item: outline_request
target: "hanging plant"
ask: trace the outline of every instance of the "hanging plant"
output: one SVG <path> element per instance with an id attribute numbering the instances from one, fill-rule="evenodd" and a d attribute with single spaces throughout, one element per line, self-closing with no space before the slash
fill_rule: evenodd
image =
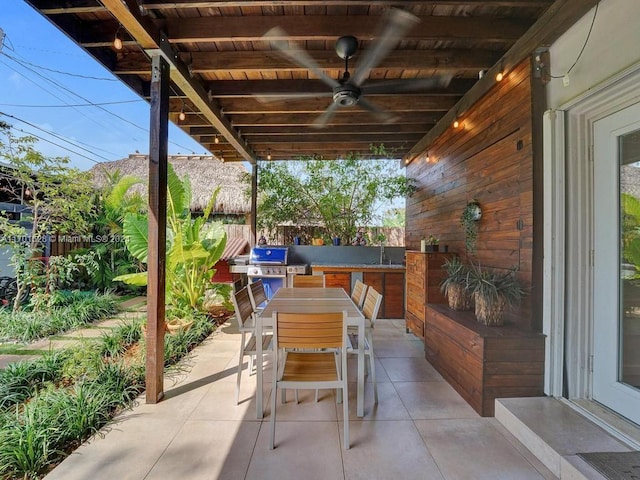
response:
<path id="1" fill-rule="evenodd" d="M 478 223 L 482 216 L 482 211 L 478 201 L 474 199 L 468 202 L 461 215 L 460 221 L 465 233 L 465 245 L 468 253 L 474 253 L 476 249 L 476 245 L 478 230 Z"/>

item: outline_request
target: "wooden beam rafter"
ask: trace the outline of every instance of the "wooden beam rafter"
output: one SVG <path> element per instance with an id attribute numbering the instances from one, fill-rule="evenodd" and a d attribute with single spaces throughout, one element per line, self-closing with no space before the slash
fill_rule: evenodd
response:
<path id="1" fill-rule="evenodd" d="M 271 40 L 302 40 L 306 41 L 325 40 L 334 41 L 347 32 L 360 40 L 373 40 L 377 35 L 382 17 L 366 15 L 332 16 L 320 15 L 288 15 L 284 16 L 219 16 L 184 18 L 170 18 L 163 21 L 171 43 L 231 42 L 264 41 L 263 35 L 272 27 L 279 27 L 286 33 L 287 37 L 270 37 Z M 441 41 L 473 40 L 485 43 L 500 42 L 512 43 L 525 33 L 533 22 L 525 19 L 481 17 L 423 16 L 420 22 L 405 35 L 404 40 L 420 40 L 435 39 Z"/>
<path id="2" fill-rule="evenodd" d="M 431 69 L 448 70 L 457 72 L 464 71 L 474 72 L 491 67 L 505 51 L 478 49 L 473 51 L 461 49 L 432 49 L 430 50 L 396 50 L 375 67 L 374 71 L 398 70 L 403 71 L 410 65 L 412 70 L 426 70 Z M 190 71 L 194 74 L 210 74 L 234 72 L 253 73 L 288 71 L 297 72 L 308 70 L 295 64 L 273 51 L 221 51 L 219 52 L 199 52 L 181 53 L 180 58 L 186 64 L 190 65 Z M 149 61 L 145 54 L 129 51 L 126 55 L 121 55 L 113 71 L 117 74 L 144 74 L 149 72 Z M 344 61 L 339 58 L 334 50 L 310 51 L 309 53 L 320 68 L 326 70 L 344 70 Z M 359 56 L 355 56 L 351 65 L 357 68 Z"/>
<path id="3" fill-rule="evenodd" d="M 214 104 L 213 105 L 205 88 L 194 80 L 189 73 L 187 68 L 172 49 L 164 33 L 156 27 L 154 22 L 149 17 L 141 15 L 136 0 L 101 0 L 103 4 L 111 13 L 147 52 L 160 52 L 171 65 L 171 79 L 178 88 L 186 94 L 206 119 L 232 144 L 245 160 L 255 162 L 255 156 L 246 143 Z"/>

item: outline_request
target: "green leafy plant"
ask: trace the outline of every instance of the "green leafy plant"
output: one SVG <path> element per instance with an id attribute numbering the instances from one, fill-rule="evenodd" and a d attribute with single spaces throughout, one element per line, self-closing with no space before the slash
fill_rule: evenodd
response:
<path id="1" fill-rule="evenodd" d="M 168 226 L 167 240 L 168 244 L 166 259 L 166 281 L 168 301 L 175 308 L 180 310 L 189 309 L 196 310 L 201 308 L 207 288 L 209 288 L 215 271 L 212 267 L 220 258 L 226 243 L 226 233 L 222 225 L 218 222 L 205 223 L 213 207 L 219 188 L 214 192 L 202 216 L 193 219 L 188 208 L 191 201 L 191 188 L 188 178 L 182 181 L 169 164 L 168 170 L 167 222 Z M 139 261 L 147 264 L 148 248 L 148 219 L 146 215 L 130 213 L 125 216 L 123 233 L 128 250 Z M 147 272 L 119 275 L 114 280 L 140 286 L 147 285 Z"/>
<path id="2" fill-rule="evenodd" d="M 516 276 L 517 267 L 506 270 L 500 270 L 484 268 L 479 265 L 472 265 L 469 275 L 469 287 L 474 295 L 476 317 L 482 323 L 493 326 L 502 325 L 505 308 L 517 305 L 525 293 Z"/>
<path id="3" fill-rule="evenodd" d="M 461 214 L 460 219 L 460 223 L 464 230 L 465 236 L 465 245 L 468 253 L 473 254 L 476 250 L 476 246 L 478 231 L 478 223 L 482 214 L 479 203 L 476 199 L 468 202 Z"/>
<path id="4" fill-rule="evenodd" d="M 443 267 L 446 273 L 446 277 L 442 281 L 440 286 L 442 291 L 448 298 L 449 307 L 454 310 L 470 310 L 473 301 L 470 289 L 469 291 L 470 273 L 469 268 L 460 261 L 459 257 L 455 256 L 444 260 Z"/>

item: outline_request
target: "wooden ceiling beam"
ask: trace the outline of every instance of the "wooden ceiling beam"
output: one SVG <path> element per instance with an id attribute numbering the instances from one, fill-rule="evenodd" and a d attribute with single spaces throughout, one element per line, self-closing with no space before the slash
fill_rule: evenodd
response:
<path id="1" fill-rule="evenodd" d="M 423 136 L 424 131 L 400 135 L 398 134 L 374 134 L 346 132 L 338 134 L 328 135 L 315 135 L 311 134 L 299 135 L 290 135 L 258 136 L 253 138 L 252 145 L 253 148 L 265 143 L 273 144 L 288 143 L 298 143 L 305 144 L 309 143 L 322 144 L 341 142 L 376 144 L 384 143 L 385 145 L 392 142 L 400 142 L 405 143 L 409 141 L 413 144 Z M 199 141 L 204 144 L 215 144 L 215 136 L 206 135 L 199 137 Z"/>
<path id="2" fill-rule="evenodd" d="M 186 67 L 172 49 L 166 37 L 162 31 L 156 28 L 155 23 L 147 16 L 142 15 L 136 0 L 100 0 L 104 6 L 147 52 L 159 52 L 171 64 L 170 74 L 171 80 L 181 91 L 187 95 L 196 107 L 213 127 L 217 129 L 246 161 L 255 162 L 255 156 L 249 147 L 215 105 L 211 101 L 205 88 L 191 77 Z"/>
<path id="3" fill-rule="evenodd" d="M 210 94 L 214 98 L 251 97 L 268 97 L 272 96 L 278 97 L 300 94 L 305 95 L 310 93 L 331 94 L 330 86 L 319 80 L 222 80 L 208 83 Z M 431 95 L 446 95 L 461 96 L 476 83 L 476 79 L 453 79 L 447 88 L 435 89 L 425 93 Z M 383 86 L 386 80 L 367 80 L 364 84 L 365 88 L 370 87 Z M 417 95 L 416 92 L 398 92 L 391 92 L 392 95 Z M 378 94 L 366 93 L 368 98 Z"/>
<path id="4" fill-rule="evenodd" d="M 554 0 L 324 0 L 322 4 L 328 6 L 397 6 L 397 7 L 414 5 L 425 6 L 494 6 L 522 8 L 529 7 L 548 7 Z M 303 6 L 317 6 L 318 0 L 142 0 L 143 7 L 150 10 L 201 8 L 246 7 Z"/>
<path id="5" fill-rule="evenodd" d="M 494 50 L 478 49 L 473 51 L 460 49 L 432 49 L 430 50 L 396 50 L 386 57 L 374 70 L 406 70 L 409 64 L 413 70 L 435 69 L 442 70 L 477 72 L 482 69 L 487 69 L 494 65 L 504 51 L 499 52 Z M 211 74 L 236 71 L 245 73 L 291 71 L 307 71 L 307 69 L 295 64 L 273 51 L 224 51 L 222 52 L 197 52 L 180 54 L 181 61 L 190 66 L 190 71 L 194 74 Z M 113 71 L 117 74 L 143 74 L 149 72 L 149 60 L 143 53 L 129 52 L 125 55 L 120 55 Z M 310 56 L 315 60 L 321 69 L 332 70 L 344 70 L 344 61 L 339 58 L 334 50 L 309 51 Z M 351 64 L 357 69 L 358 55 Z"/>
<path id="6" fill-rule="evenodd" d="M 422 138 L 411 150 L 405 159 L 405 163 L 410 162 L 428 149 L 432 142 L 448 128 L 455 119 L 469 109 L 495 85 L 495 76 L 499 71 L 508 72 L 521 62 L 525 58 L 531 55 L 539 47 L 551 44 L 571 27 L 578 20 L 597 4 L 599 0 L 557 0 L 553 4 L 519 40 L 514 44 L 498 63 L 487 72 L 459 101 L 455 107 L 442 117 L 439 123 Z"/>
<path id="7" fill-rule="evenodd" d="M 233 125 L 239 128 L 246 126 L 260 125 L 269 126 L 313 126 L 313 122 L 318 118 L 318 114 L 249 114 L 247 115 L 237 115 L 233 116 L 232 121 Z M 372 114 L 359 111 L 354 111 L 355 113 L 338 113 L 331 118 L 326 126 L 335 125 L 349 125 L 354 124 L 366 125 L 370 124 L 375 125 L 381 122 Z M 398 123 L 417 123 L 422 124 L 426 122 L 436 122 L 443 116 L 436 113 L 431 113 L 427 114 L 410 112 L 411 113 L 397 113 Z M 190 121 L 189 116 L 186 121 Z"/>
<path id="8" fill-rule="evenodd" d="M 365 134 L 373 136 L 388 134 L 421 133 L 423 134 L 436 123 L 426 123 L 406 124 L 398 124 L 398 123 L 375 125 L 350 125 L 348 129 L 343 126 L 330 126 L 320 129 L 316 129 L 306 126 L 277 126 L 279 127 L 257 125 L 242 127 L 241 132 L 244 137 L 249 138 L 263 136 L 298 135 L 331 136 L 341 134 Z M 181 126 L 186 133 L 195 137 L 206 136 L 215 136 L 217 132 L 212 127 L 186 126 Z"/>
<path id="9" fill-rule="evenodd" d="M 282 39 L 311 41 L 318 40 L 334 41 L 347 32 L 361 40 L 373 40 L 379 32 L 379 24 L 383 17 L 364 15 L 334 16 L 317 15 L 284 16 L 219 16 L 184 18 L 168 18 L 163 21 L 170 43 L 230 42 L 253 41 L 262 41 L 265 33 L 273 27 L 280 27 L 288 36 L 281 38 L 271 37 L 272 40 Z M 404 40 L 422 40 L 435 39 L 441 41 L 475 40 L 485 43 L 498 42 L 514 42 L 527 31 L 533 21 L 525 19 L 482 17 L 422 16 L 418 24 L 406 33 Z"/>
<path id="10" fill-rule="evenodd" d="M 331 98 L 286 99 L 281 101 L 261 102 L 256 99 L 246 98 L 244 99 L 231 99 L 220 103 L 221 109 L 225 115 L 261 113 L 321 113 L 333 103 Z M 421 96 L 408 96 L 398 97 L 387 96 L 374 98 L 371 103 L 390 112 L 445 112 L 451 109 L 457 101 L 457 97 Z"/>

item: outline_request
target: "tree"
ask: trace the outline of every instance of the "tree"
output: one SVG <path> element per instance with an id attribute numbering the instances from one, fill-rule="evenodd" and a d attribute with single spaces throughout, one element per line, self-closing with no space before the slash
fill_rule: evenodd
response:
<path id="1" fill-rule="evenodd" d="M 401 208 L 392 208 L 385 211 L 383 218 L 382 225 L 385 227 L 405 227 L 405 209 Z"/>
<path id="2" fill-rule="evenodd" d="M 16 241 L 16 236 L 2 238 L 4 243 L 14 248 L 13 264 L 16 270 L 18 293 L 15 298 L 14 309 L 18 309 L 22 293 L 31 286 L 31 277 L 30 258 L 40 256 L 44 241 L 52 234 L 88 234 L 91 230 L 91 220 L 94 212 L 92 198 L 93 193 L 89 173 L 70 167 L 68 157 L 49 157 L 37 151 L 34 146 L 37 140 L 34 136 L 17 137 L 12 134 L 10 125 L 3 122 L 0 125 L 0 157 L 10 165 L 1 171 L 2 189 L 11 199 L 28 207 L 29 215 L 23 217 L 30 225 L 12 225 L 12 234 L 16 234 L 16 228 L 20 229 L 28 242 Z M 9 219 L 5 216 L 2 221 L 4 223 L 3 232 L 9 227 Z"/>
<path id="3" fill-rule="evenodd" d="M 328 161 L 315 158 L 284 162 L 258 162 L 258 198 L 257 227 L 273 231 L 279 224 L 292 223 L 298 225 L 316 225 L 324 227 L 330 236 L 339 237 L 348 242 L 354 237 L 358 227 L 370 224 L 374 214 L 375 202 L 392 200 L 405 197 L 413 192 L 414 188 L 405 176 L 396 174 L 396 163 L 388 160 L 365 160 L 351 154 L 345 159 Z"/>

